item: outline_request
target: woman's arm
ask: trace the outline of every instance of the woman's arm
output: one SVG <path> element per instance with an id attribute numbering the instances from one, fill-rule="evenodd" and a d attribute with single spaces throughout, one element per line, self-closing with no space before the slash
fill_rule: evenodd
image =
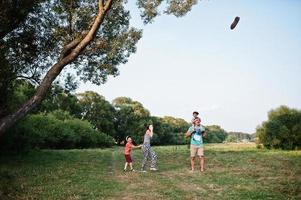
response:
<path id="1" fill-rule="evenodd" d="M 153 135 L 153 126 L 151 124 L 149 127 L 148 133 L 150 136 L 151 138 Z"/>
<path id="2" fill-rule="evenodd" d="M 146 134 L 150 135 L 151 138 L 153 135 L 153 131 L 149 130 L 147 130 Z"/>

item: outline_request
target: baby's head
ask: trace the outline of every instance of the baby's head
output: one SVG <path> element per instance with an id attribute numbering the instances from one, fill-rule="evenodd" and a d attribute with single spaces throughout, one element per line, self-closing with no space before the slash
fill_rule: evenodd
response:
<path id="1" fill-rule="evenodd" d="M 200 114 L 196 111 L 193 112 L 193 117 L 196 117 Z"/>
<path id="2" fill-rule="evenodd" d="M 127 142 L 131 143 L 132 141 L 132 140 L 131 136 L 127 136 L 126 139 Z"/>

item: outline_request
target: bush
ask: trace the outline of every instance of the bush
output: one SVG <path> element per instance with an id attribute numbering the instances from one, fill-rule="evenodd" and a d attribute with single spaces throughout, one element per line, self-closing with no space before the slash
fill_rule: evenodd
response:
<path id="1" fill-rule="evenodd" d="M 225 141 L 227 136 L 228 135 L 226 131 L 219 126 L 216 125 L 206 126 L 206 134 L 205 141 L 208 143 L 221 143 Z"/>
<path id="2" fill-rule="evenodd" d="M 59 111 L 54 113 L 46 114 L 40 114 L 28 115 L 13 128 L 6 133 L 4 138 L 5 144 L 1 144 L 2 147 L 6 149 L 17 150 L 17 151 L 30 148 L 51 149 L 60 149 L 83 148 L 108 147 L 112 146 L 114 142 L 113 138 L 104 134 L 99 131 L 95 130 L 89 122 L 74 118 L 64 112 L 64 115 L 58 115 Z"/>
<path id="3" fill-rule="evenodd" d="M 261 143 L 267 148 L 271 148 L 291 150 L 301 148 L 301 111 L 299 110 L 289 108 L 285 106 L 282 106 L 278 108 L 269 112 L 268 117 L 268 121 L 263 122 L 261 126 L 257 127 L 256 134 L 258 138 L 260 143 Z"/>

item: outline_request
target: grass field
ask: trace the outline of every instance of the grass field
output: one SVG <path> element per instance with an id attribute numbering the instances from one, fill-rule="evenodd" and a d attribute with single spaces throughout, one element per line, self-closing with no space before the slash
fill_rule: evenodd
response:
<path id="1" fill-rule="evenodd" d="M 287 151 L 256 149 L 254 144 L 215 144 L 206 146 L 206 171 L 189 173 L 189 151 L 186 146 L 178 146 L 158 147 L 154 148 L 158 155 L 158 161 L 159 171 L 143 173 L 139 172 L 122 172 L 124 161 L 123 148 L 76 150 L 51 150 L 35 151 L 23 156 L 0 156 L 0 199 L 123 199 L 212 199 L 301 199 L 301 151 Z M 142 156 L 140 150 L 134 150 L 133 156 L 135 160 L 134 167 L 139 170 Z"/>

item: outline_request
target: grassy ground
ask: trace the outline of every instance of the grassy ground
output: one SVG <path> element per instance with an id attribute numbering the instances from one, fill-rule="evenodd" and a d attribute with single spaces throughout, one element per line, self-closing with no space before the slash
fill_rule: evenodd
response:
<path id="1" fill-rule="evenodd" d="M 155 147 L 159 160 L 159 171 L 143 173 L 139 172 L 122 172 L 124 159 L 122 148 L 81 150 L 48 150 L 32 152 L 24 156 L 0 156 L 0 199 L 157 199 L 276 199 L 301 199 L 301 151 L 257 150 L 253 144 L 218 144 L 206 146 L 206 171 L 189 173 L 189 151 L 186 146 Z M 135 161 L 134 166 L 136 170 L 140 168 L 141 150 L 135 150 L 133 154 Z"/>

